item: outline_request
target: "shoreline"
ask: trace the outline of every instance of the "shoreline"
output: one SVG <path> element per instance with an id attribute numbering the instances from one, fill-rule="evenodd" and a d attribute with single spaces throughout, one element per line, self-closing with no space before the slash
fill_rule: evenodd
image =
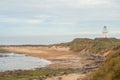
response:
<path id="1" fill-rule="evenodd" d="M 33 47 L 29 46 L 25 47 L 21 46 L 23 47 L 2 47 L 2 49 L 3 49 L 10 52 L 22 54 L 26 54 L 26 55 L 42 58 L 50 61 L 54 64 L 52 64 L 48 67 L 55 69 L 56 68 L 60 69 L 58 68 L 76 68 L 76 67 L 78 68 L 82 66 L 81 64 L 82 58 L 81 58 L 73 52 L 68 49 L 70 48 L 62 47 L 58 48 L 52 47 Z"/>
<path id="2" fill-rule="evenodd" d="M 0 71 L 0 75 L 5 74 L 6 74 L 13 77 L 15 75 L 10 75 L 11 73 L 16 74 L 18 74 L 18 78 L 21 74 L 26 73 L 27 73 L 28 78 L 31 78 L 30 74 L 31 75 L 33 75 L 32 73 L 36 74 L 38 75 L 34 75 L 34 76 L 34 79 L 30 79 L 32 80 L 37 79 L 35 80 L 39 80 L 41 74 L 39 74 L 39 73 L 43 72 L 41 71 L 42 69 L 44 74 L 44 69 L 46 73 L 49 73 L 47 74 L 42 75 L 42 78 L 47 78 L 45 79 L 41 79 L 44 80 L 52 80 L 54 77 L 55 79 L 56 80 L 60 77 L 64 78 L 62 79 L 64 80 L 65 77 L 66 79 L 65 75 L 69 77 L 67 78 L 68 80 L 70 76 L 74 75 L 76 80 L 77 79 L 80 77 L 77 75 L 81 75 L 82 78 L 84 74 L 84 77 L 89 73 L 96 70 L 101 64 L 103 62 L 99 60 L 101 60 L 102 59 L 98 59 L 98 56 L 92 55 L 86 55 L 85 53 L 85 55 L 79 52 L 74 52 L 68 49 L 70 48 L 66 47 L 58 47 L 56 48 L 55 46 L 51 47 L 35 47 L 37 46 L 33 47 L 29 46 L 25 47 L 24 46 L 20 47 L 15 47 L 11 46 L 9 47 L 0 47 L 2 49 L 6 51 L 22 54 L 26 54 L 26 55 L 42 58 L 50 61 L 54 64 L 49 65 L 43 69 L 39 68 L 41 69 L 33 70 L 20 70 L 4 72 L 2 74 Z M 50 76 L 44 77 L 47 75 L 48 75 L 52 74 L 47 72 L 51 72 L 55 74 Z M 97 62 L 95 61 L 99 61 L 99 64 L 98 62 Z M 24 77 L 26 76 L 21 75 Z M 2 79 L 4 80 L 3 77 Z M 59 73 L 56 73 L 57 72 Z"/>

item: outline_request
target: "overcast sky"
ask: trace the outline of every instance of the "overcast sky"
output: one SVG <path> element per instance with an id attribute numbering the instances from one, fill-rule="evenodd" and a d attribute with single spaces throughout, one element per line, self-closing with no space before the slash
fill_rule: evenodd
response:
<path id="1" fill-rule="evenodd" d="M 8 36 L 48 36 L 58 36 L 56 37 L 63 36 L 71 36 L 71 38 L 78 35 L 82 37 L 91 37 L 89 36 L 95 37 L 99 37 L 103 28 L 103 26 L 108 26 L 109 34 L 111 36 L 120 37 L 117 35 L 120 35 L 120 0 L 0 0 L 0 35 L 1 37 Z"/>

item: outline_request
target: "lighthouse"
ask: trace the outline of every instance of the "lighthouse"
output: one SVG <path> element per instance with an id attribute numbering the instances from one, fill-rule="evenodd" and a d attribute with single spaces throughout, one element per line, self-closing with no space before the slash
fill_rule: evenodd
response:
<path id="1" fill-rule="evenodd" d="M 103 31 L 102 30 L 103 36 L 104 38 L 108 38 L 108 31 L 107 26 L 104 26 Z"/>

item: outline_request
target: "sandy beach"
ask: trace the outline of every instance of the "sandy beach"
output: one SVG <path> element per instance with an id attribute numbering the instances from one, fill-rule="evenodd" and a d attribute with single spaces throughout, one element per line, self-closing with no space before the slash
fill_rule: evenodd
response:
<path id="1" fill-rule="evenodd" d="M 69 74 L 60 76 L 48 78 L 45 80 L 80 80 L 84 79 L 85 75 L 84 74 L 76 73 L 71 73 L 73 74 Z"/>
<path id="2" fill-rule="evenodd" d="M 85 63 L 83 59 L 84 58 L 80 58 L 82 57 L 78 55 L 80 54 L 71 51 L 68 47 L 54 47 L 56 46 L 50 47 L 31 47 L 27 46 L 29 47 L 1 47 L 4 49 L 11 52 L 16 53 L 24 54 L 37 57 L 43 58 L 48 60 L 52 62 L 51 66 L 50 64 L 49 67 L 50 68 L 54 69 L 63 68 L 80 68 L 84 66 L 82 65 L 85 65 L 89 62 Z"/>

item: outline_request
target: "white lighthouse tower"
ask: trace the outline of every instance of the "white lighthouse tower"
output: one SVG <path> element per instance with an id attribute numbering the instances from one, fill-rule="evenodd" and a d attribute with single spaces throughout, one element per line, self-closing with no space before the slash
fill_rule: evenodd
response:
<path id="1" fill-rule="evenodd" d="M 104 26 L 103 30 L 102 34 L 103 32 L 103 37 L 106 38 L 108 38 L 108 31 L 107 26 Z"/>

